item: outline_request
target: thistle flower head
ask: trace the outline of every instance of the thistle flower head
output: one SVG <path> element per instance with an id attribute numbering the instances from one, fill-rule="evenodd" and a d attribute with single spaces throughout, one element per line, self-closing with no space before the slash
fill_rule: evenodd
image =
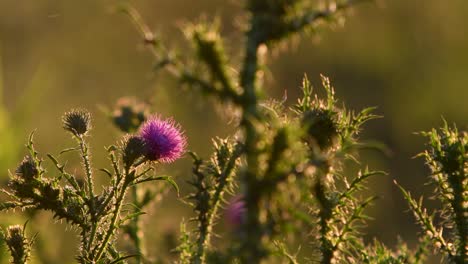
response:
<path id="1" fill-rule="evenodd" d="M 185 151 L 186 145 L 186 138 L 177 123 L 171 119 L 162 119 L 158 116 L 154 116 L 150 118 L 141 126 L 139 134 L 145 144 L 145 155 L 148 160 L 155 161 L 159 161 L 165 163 L 170 163 L 181 157 Z"/>
<path id="2" fill-rule="evenodd" d="M 76 136 L 85 135 L 91 128 L 91 117 L 90 113 L 86 110 L 78 110 L 74 109 L 64 114 L 62 118 L 63 126 L 64 129 L 70 132 L 74 135 Z"/>
<path id="3" fill-rule="evenodd" d="M 116 106 L 112 115 L 113 122 L 121 131 L 129 133 L 132 132 L 137 131 L 141 124 L 147 119 L 148 113 L 148 109 L 147 105 L 138 101 L 132 97 L 123 97 L 118 100 Z"/>
<path id="4" fill-rule="evenodd" d="M 15 171 L 15 174 L 21 178 L 26 180 L 31 179 L 37 176 L 38 176 L 39 172 L 35 162 L 30 156 L 26 156 L 23 160 L 19 165 Z"/>

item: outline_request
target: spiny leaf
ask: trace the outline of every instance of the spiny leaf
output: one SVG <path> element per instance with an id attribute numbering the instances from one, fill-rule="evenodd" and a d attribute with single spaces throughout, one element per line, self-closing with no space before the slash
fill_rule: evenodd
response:
<path id="1" fill-rule="evenodd" d="M 60 151 L 59 155 L 61 155 L 65 153 L 74 151 L 78 151 L 81 149 L 77 147 L 72 147 L 74 148 L 68 148 L 61 151 Z"/>
<path id="2" fill-rule="evenodd" d="M 102 169 L 98 169 L 103 172 L 110 178 L 114 177 L 113 176 L 113 175 L 109 170 L 105 168 L 100 168 Z"/>

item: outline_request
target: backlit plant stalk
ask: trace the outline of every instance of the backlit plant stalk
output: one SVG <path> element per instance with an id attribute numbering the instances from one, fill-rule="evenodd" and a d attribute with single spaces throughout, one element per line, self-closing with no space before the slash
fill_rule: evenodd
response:
<path id="1" fill-rule="evenodd" d="M 431 242 L 433 249 L 439 252 L 451 263 L 461 264 L 468 261 L 468 189 L 468 133 L 459 130 L 455 127 L 450 127 L 444 120 L 444 126 L 440 129 L 421 133 L 429 139 L 428 150 L 419 155 L 426 159 L 426 163 L 432 171 L 431 182 L 436 187 L 435 195 L 442 203 L 442 208 L 431 214 L 424 208 L 422 198 L 418 201 L 411 197 L 410 193 L 395 182 L 402 192 L 418 222 L 423 230 L 427 240 Z M 432 221 L 437 213 L 444 221 L 442 225 L 438 226 Z M 448 235 L 443 233 L 443 230 L 450 230 Z"/>
<path id="2" fill-rule="evenodd" d="M 115 126 L 121 131 L 125 133 L 133 132 L 137 132 L 140 127 L 148 118 L 150 114 L 148 107 L 145 103 L 139 101 L 133 97 L 124 97 L 119 99 L 112 113 L 107 113 Z M 134 207 L 134 216 L 124 228 L 124 230 L 129 236 L 133 242 L 136 253 L 135 259 L 137 264 L 141 263 L 143 258 L 145 257 L 145 253 L 143 240 L 140 229 L 140 214 L 142 213 L 143 207 L 151 201 L 147 201 L 142 203 L 138 194 L 139 190 L 137 185 L 130 186 L 131 200 Z M 151 200 L 156 195 L 152 195 Z"/>
<path id="3" fill-rule="evenodd" d="M 232 193 L 234 185 L 234 176 L 237 170 L 239 163 L 239 158 L 243 149 L 240 143 L 234 143 L 228 139 L 218 139 L 213 141 L 215 150 L 213 155 L 210 160 L 206 162 L 199 158 L 195 153 L 191 153 L 193 160 L 193 178 L 190 184 L 196 188 L 195 192 L 188 197 L 192 202 L 194 209 L 197 215 L 194 219 L 198 224 L 196 237 L 192 239 L 194 248 L 194 252 L 190 259 L 190 263 L 200 264 L 206 262 L 207 251 L 212 251 L 211 238 L 213 231 L 215 221 L 219 216 L 219 210 L 227 194 Z"/>
<path id="4" fill-rule="evenodd" d="M 285 101 L 267 100 L 264 95 L 263 71 L 269 51 L 292 36 L 311 30 L 321 21 L 331 22 L 344 10 L 361 1 L 357 0 L 323 1 L 326 5 L 320 8 L 305 0 L 248 0 L 244 3 L 248 19 L 245 26 L 240 65 L 232 65 L 217 23 L 200 23 L 189 25 L 184 32 L 192 46 L 192 54 L 185 52 L 182 56 L 167 48 L 158 36 L 152 33 L 137 11 L 126 5 L 118 9 L 128 15 L 141 34 L 144 42 L 156 60 L 156 69 L 164 68 L 181 83 L 213 97 L 234 110 L 237 130 L 232 139 L 215 139 L 214 153 L 209 160 L 203 160 L 193 153 L 192 185 L 195 190 L 187 196 L 195 213 L 195 230 L 187 230 L 182 222 L 179 263 L 243 263 L 250 264 L 274 262 L 280 258 L 292 263 L 313 262 L 325 264 L 340 263 L 422 263 L 428 244 L 441 251 L 449 261 L 457 264 L 466 262 L 467 248 L 467 216 L 466 134 L 446 126 L 440 131 L 425 133 L 430 139 L 430 148 L 424 155 L 431 169 L 449 228 L 453 227 L 450 237 L 444 236 L 442 229 L 433 223 L 433 217 L 401 187 L 403 193 L 426 235 L 417 249 L 412 251 L 401 241 L 397 251 L 392 251 L 377 241 L 369 245 L 363 239 L 361 231 L 368 219 L 364 211 L 374 200 L 363 193 L 368 179 L 383 172 L 364 169 L 352 174 L 348 164 L 356 162 L 359 149 L 373 146 L 359 141 L 358 137 L 364 123 L 377 117 L 370 107 L 356 113 L 338 105 L 329 79 L 321 75 L 326 97 L 323 101 L 315 94 L 307 78 L 303 79 L 302 96 L 295 105 L 288 107 Z M 98 170 L 92 166 L 89 146 L 86 140 L 91 127 L 90 114 L 84 110 L 72 110 L 63 116 L 63 127 L 71 133 L 77 145 L 60 153 L 78 151 L 82 161 L 84 180 L 67 171 L 54 155 L 47 155 L 59 172 L 59 177 L 51 178 L 42 166 L 42 160 L 34 147 L 32 133 L 27 145 L 29 152 L 11 177 L 8 190 L 2 190 L 10 199 L 0 205 L 1 210 L 16 208 L 53 211 L 55 218 L 63 219 L 80 231 L 81 242 L 77 262 L 87 264 L 125 263 L 127 258 L 134 257 L 137 264 L 146 262 L 139 223 L 142 211 L 155 197 L 155 193 L 147 191 L 143 197 L 138 196 L 138 184 L 151 181 L 165 181 L 178 188 L 169 177 L 153 175 L 155 164 L 173 162 L 185 153 L 186 139 L 176 121 L 156 115 L 150 116 L 147 111 L 132 99 L 119 100 L 117 111 L 110 115 L 116 126 L 126 134 L 121 143 L 107 148 L 111 169 L 99 169 L 111 179 L 100 194 L 96 192 L 94 178 Z M 236 232 L 224 248 L 214 244 L 216 223 L 225 200 L 232 195 L 233 205 L 226 207 Z M 119 229 L 129 235 L 136 251 L 135 255 L 121 254 L 115 245 Z M 313 254 L 291 254 L 288 248 L 304 241 L 311 242 Z M 28 255 L 24 235 L 22 247 L 10 247 L 14 259 L 24 264 Z M 134 208 L 126 211 L 125 202 L 129 191 Z M 15 227 L 7 240 L 20 232 Z"/>
<path id="5" fill-rule="evenodd" d="M 114 242 L 117 231 L 138 214 L 121 213 L 128 189 L 142 183 L 152 181 L 166 181 L 176 187 L 175 182 L 166 176 L 157 176 L 151 175 L 153 161 L 170 162 L 181 157 L 185 150 L 186 140 L 178 125 L 171 120 L 165 120 L 155 117 L 144 124 L 144 129 L 137 135 L 125 136 L 120 146 L 111 146 L 107 149 L 113 172 L 106 169 L 99 169 L 110 178 L 111 185 L 106 187 L 100 195 L 94 194 L 92 173 L 93 169 L 89 157 L 89 147 L 84 140 L 84 136 L 88 135 L 91 127 L 89 111 L 83 110 L 72 110 L 63 116 L 63 126 L 76 140 L 79 146 L 63 150 L 62 153 L 79 150 L 82 158 L 85 175 L 84 183 L 80 184 L 76 176 L 67 172 L 64 165 L 60 164 L 57 158 L 50 154 L 47 155 L 61 174 L 55 178 L 46 178 L 46 172 L 42 167 L 42 160 L 34 147 L 31 133 L 27 146 L 29 154 L 18 167 L 8 183 L 11 190 L 2 190 L 11 199 L 0 206 L 2 210 L 17 208 L 52 211 L 56 219 L 64 219 L 71 225 L 79 229 L 81 241 L 80 253 L 77 257 L 78 262 L 84 264 L 107 263 L 119 263 L 133 255 L 121 255 L 115 248 Z"/>
<path id="6" fill-rule="evenodd" d="M 260 155 L 259 142 L 265 139 L 263 123 L 267 122 L 259 106 L 262 99 L 262 85 L 258 77 L 267 48 L 285 39 L 290 35 L 301 32 L 313 26 L 317 21 L 331 18 L 341 11 L 360 1 L 344 1 L 327 10 L 310 10 L 296 14 L 289 13 L 300 1 L 291 0 L 263 1 L 250 0 L 246 2 L 246 9 L 250 15 L 249 25 L 245 34 L 244 60 L 238 71 L 240 76 L 232 76 L 227 70 L 227 57 L 224 52 L 222 41 L 216 28 L 201 24 L 191 27 L 188 31 L 197 52 L 198 59 L 204 63 L 210 75 L 216 81 L 208 81 L 201 77 L 193 74 L 193 70 L 185 64 L 184 59 L 168 51 L 159 37 L 154 35 L 138 13 L 132 8 L 124 5 L 119 9 L 128 15 L 134 23 L 157 61 L 157 65 L 164 67 L 179 80 L 183 83 L 198 88 L 204 93 L 213 95 L 223 101 L 229 102 L 242 111 L 241 120 L 239 125 L 244 135 L 244 156 L 246 163 L 241 180 L 241 188 L 245 195 L 246 207 L 246 220 L 244 224 L 244 237 L 241 248 L 241 262 L 246 263 L 259 263 L 268 253 L 264 242 L 269 240 L 270 235 L 266 230 L 265 223 L 260 220 L 263 209 L 260 204 L 264 202 L 268 203 L 269 191 L 262 191 L 266 189 L 274 188 L 279 182 L 270 183 L 260 169 L 259 163 Z M 265 184 L 270 187 L 264 189 Z"/>

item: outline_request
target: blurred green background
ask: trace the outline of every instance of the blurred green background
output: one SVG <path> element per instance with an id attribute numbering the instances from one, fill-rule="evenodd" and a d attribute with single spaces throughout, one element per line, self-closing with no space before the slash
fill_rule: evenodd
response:
<path id="1" fill-rule="evenodd" d="M 357 110 L 367 106 L 378 106 L 377 113 L 385 117 L 367 124 L 363 138 L 380 140 L 392 150 L 390 157 L 371 151 L 363 153 L 362 162 L 371 168 L 387 171 L 391 175 L 372 180 L 370 190 L 381 197 L 369 213 L 375 218 L 368 228 L 369 238 L 377 237 L 390 246 L 396 243 L 398 234 L 413 244 L 419 231 L 392 179 L 396 179 L 418 196 L 433 189 L 424 185 L 428 172 L 422 159 L 411 158 L 424 149 L 424 138 L 413 133 L 442 125 L 441 115 L 450 123 L 456 122 L 459 128 L 466 129 L 468 122 L 468 30 L 466 26 L 468 2 L 463 0 L 440 1 L 436 0 L 384 0 L 374 4 L 364 4 L 352 10 L 343 26 L 321 28 L 319 34 L 289 44 L 287 49 L 276 50 L 270 59 L 266 85 L 268 95 L 280 99 L 287 90 L 289 104 L 295 102 L 303 74 L 307 73 L 312 82 L 319 88 L 319 72 L 329 76 L 335 86 L 338 98 L 350 108 Z M 219 106 L 190 91 L 179 89 L 176 82 L 163 72 L 156 74 L 152 73 L 153 59 L 145 50 L 137 32 L 126 17 L 112 12 L 115 1 L 91 0 L 69 1 L 47 0 L 36 1 L 0 0 L 0 179 L 5 184 L 9 170 L 13 170 L 25 153 L 23 146 L 28 134 L 35 128 L 38 151 L 56 153 L 73 143 L 61 127 L 60 118 L 63 112 L 75 107 L 85 107 L 94 114 L 93 147 L 93 161 L 99 168 L 108 166 L 103 146 L 113 144 L 121 135 L 108 121 L 99 106 L 111 107 L 119 97 L 131 95 L 150 101 L 155 111 L 178 120 L 186 131 L 190 149 L 204 156 L 210 153 L 212 136 L 228 136 L 234 129 L 220 113 Z M 242 42 L 241 35 L 237 30 L 238 20 L 245 16 L 240 1 L 201 0 L 197 1 L 172 0 L 130 1 L 152 28 L 161 34 L 170 47 L 185 47 L 179 25 L 203 17 L 219 16 L 223 24 L 223 35 L 228 38 L 228 51 L 237 52 Z M 51 220 L 50 215 L 42 214 L 28 226 L 29 233 L 39 232 L 38 245 L 44 248 L 33 254 L 35 261 L 49 263 L 73 263 L 74 245 L 65 241 L 76 241 L 76 230 L 66 230 L 65 225 Z M 147 239 L 152 245 L 149 250 L 155 254 L 166 254 L 171 249 L 152 246 L 171 237 L 178 228 L 179 219 L 191 217 L 188 207 L 171 194 L 163 205 L 156 205 L 150 217 L 146 217 Z M 191 177 L 189 158 L 161 169 L 177 177 L 177 181 L 182 184 Z M 0 224 L 23 223 L 26 218 L 15 218 L 2 213 Z"/>

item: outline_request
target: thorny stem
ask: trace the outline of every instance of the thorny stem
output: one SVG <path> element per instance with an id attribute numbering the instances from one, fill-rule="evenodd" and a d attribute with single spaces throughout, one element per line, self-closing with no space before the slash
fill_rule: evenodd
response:
<path id="1" fill-rule="evenodd" d="M 111 161 L 114 172 L 116 176 L 116 180 L 113 187 L 111 191 L 106 198 L 99 208 L 97 208 L 96 217 L 96 221 L 94 222 L 92 227 L 89 241 L 87 245 L 87 251 L 89 252 L 91 248 L 95 238 L 98 224 L 101 217 L 105 209 L 111 201 L 114 196 L 115 192 L 117 191 L 122 179 L 123 179 L 122 174 L 118 166 L 118 164 L 114 153 L 110 151 L 109 156 L 109 157 Z M 125 170 L 128 171 L 128 168 Z"/>
<path id="2" fill-rule="evenodd" d="M 88 197 L 90 200 L 90 208 L 93 213 L 94 213 L 94 185 L 92 175 L 92 171 L 89 158 L 89 150 L 87 145 L 82 135 L 81 137 L 81 134 L 78 138 L 79 143 L 82 155 L 83 162 L 85 166 L 85 171 L 87 179 L 88 191 Z"/>
<path id="3" fill-rule="evenodd" d="M 117 199 L 115 205 L 115 209 L 112 220 L 103 243 L 102 242 L 101 247 L 97 254 L 97 258 L 95 258 L 96 261 L 100 259 L 105 248 L 116 227 L 115 226 L 117 220 L 120 213 L 120 210 L 126 193 L 126 189 L 129 183 L 125 182 L 124 181 L 121 191 L 120 195 Z M 104 203 L 102 210 L 104 210 L 107 205 L 112 199 L 114 195 L 118 190 L 121 183 L 124 178 L 121 171 L 118 166 L 116 158 L 112 150 L 109 154 L 111 162 L 113 166 L 114 172 L 116 174 L 117 180 L 114 184 L 114 186 L 111 192 Z M 96 234 L 96 228 L 98 224 L 98 220 L 93 226 L 93 229 L 91 235 L 90 241 L 88 245 L 88 251 L 91 246 Z M 125 175 L 128 175 L 129 168 L 125 168 Z M 97 248 L 92 251 L 94 252 Z"/>
<path id="4" fill-rule="evenodd" d="M 207 262 L 205 260 L 206 256 L 206 249 L 209 244 L 211 230 L 211 226 L 208 219 L 202 219 L 201 224 L 199 230 L 199 237 L 197 240 L 197 251 L 194 256 L 193 261 L 194 264 L 203 264 Z"/>
<path id="5" fill-rule="evenodd" d="M 87 247 L 88 253 L 94 240 L 97 228 L 97 224 L 95 212 L 94 199 L 94 185 L 92 175 L 92 171 L 90 162 L 89 157 L 89 149 L 82 135 L 77 137 L 79 143 L 83 161 L 85 168 L 85 172 L 87 179 L 88 192 L 89 206 L 91 214 L 93 219 L 93 223 L 91 229 L 91 235 L 86 247 Z"/>
<path id="6" fill-rule="evenodd" d="M 203 210 L 204 206 L 202 206 L 199 211 L 197 219 L 199 223 L 199 233 L 197 241 L 197 251 L 188 261 L 191 263 L 199 264 L 204 263 L 205 245 L 207 229 L 208 229 L 207 224 L 207 215 L 208 213 Z M 197 188 L 197 194 L 205 194 L 207 190 L 206 186 L 202 184 L 205 176 L 201 171 L 201 167 L 204 162 L 195 155 L 193 155 L 194 161 L 194 165 L 192 169 L 192 172 L 196 179 L 194 183 Z"/>
<path id="7" fill-rule="evenodd" d="M 206 253 L 206 249 L 210 244 L 211 235 L 212 231 L 211 229 L 215 220 L 223 195 L 228 184 L 236 161 L 240 157 L 241 152 L 236 150 L 231 157 L 225 169 L 221 172 L 222 173 L 218 176 L 220 180 L 216 188 L 212 198 L 213 203 L 210 210 L 207 215 L 206 223 L 201 225 L 201 227 L 198 241 L 197 242 L 198 251 L 196 255 L 195 263 L 205 263 Z M 198 171 L 198 168 L 195 170 Z"/>
<path id="8" fill-rule="evenodd" d="M 262 194 L 257 192 L 263 188 L 259 188 L 262 182 L 259 178 L 258 163 L 258 147 L 259 133 L 254 125 L 261 117 L 258 111 L 258 97 L 256 83 L 257 75 L 259 68 L 259 61 L 258 52 L 260 47 L 270 41 L 269 36 L 263 36 L 266 25 L 253 13 L 250 23 L 251 27 L 247 34 L 246 52 L 240 77 L 240 84 L 243 89 L 240 105 L 243 111 L 241 127 L 243 125 L 245 133 L 245 144 L 247 167 L 243 180 L 247 210 L 247 217 L 245 225 L 246 237 L 244 241 L 243 249 L 246 254 L 241 257 L 243 263 L 260 263 L 264 256 L 264 249 L 262 244 L 263 236 L 262 226 L 259 218 L 260 214 L 260 205 Z M 345 3 L 338 6 L 333 10 L 313 13 L 313 15 L 300 18 L 298 22 L 287 29 L 290 32 L 297 32 L 319 19 L 330 17 L 340 10 L 345 9 L 360 0 L 350 0 Z"/>
<path id="9" fill-rule="evenodd" d="M 338 249 L 339 251 L 340 244 L 346 241 L 346 235 L 353 229 L 352 225 L 355 221 L 360 219 L 362 211 L 373 201 L 377 198 L 375 197 L 371 197 L 365 201 L 361 204 L 360 204 L 353 210 L 352 215 L 347 218 L 344 223 L 344 225 L 340 232 L 338 237 L 337 240 L 333 246 L 332 251 L 332 256 Z"/>
<path id="10" fill-rule="evenodd" d="M 319 179 L 315 186 L 315 194 L 317 199 L 321 206 L 319 213 L 320 221 L 319 219 L 320 228 L 320 232 L 321 250 L 322 258 L 320 263 L 325 264 L 330 264 L 332 260 L 333 256 L 332 244 L 328 237 L 328 232 L 330 231 L 329 222 L 332 216 L 332 211 L 334 206 L 326 195 L 324 183 Z"/>
<path id="11" fill-rule="evenodd" d="M 109 155 L 116 177 L 116 181 L 113 183 L 113 187 L 107 197 L 101 205 L 97 213 L 97 217 L 99 218 L 104 212 L 104 210 L 109 204 L 117 191 L 122 179 L 123 178 L 119 168 L 118 165 L 115 155 L 112 151 Z"/>
<path id="12" fill-rule="evenodd" d="M 136 10 L 130 6 L 121 6 L 120 11 L 128 15 L 135 26 L 142 36 L 144 42 L 153 56 L 170 74 L 183 83 L 188 83 L 198 87 L 204 92 L 222 97 L 228 96 L 233 102 L 239 103 L 239 97 L 231 85 L 226 79 L 224 83 L 226 89 L 219 89 L 210 83 L 193 75 L 185 66 L 181 61 L 164 54 L 170 54 L 164 46 L 160 39 L 157 38 L 150 29 Z"/>
<path id="13" fill-rule="evenodd" d="M 260 44 L 257 40 L 256 34 L 259 29 L 253 16 L 250 30 L 247 34 L 247 38 L 246 51 L 240 79 L 243 90 L 243 102 L 242 107 L 243 113 L 241 125 L 245 128 L 245 148 L 247 167 L 243 180 L 247 210 L 247 215 L 245 225 L 245 238 L 242 246 L 245 253 L 241 257 L 242 263 L 259 263 L 264 256 L 262 241 L 263 233 L 259 219 L 260 209 L 259 205 L 261 197 L 257 191 L 261 189 L 256 187 L 258 187 L 258 153 L 257 144 L 259 136 L 254 123 L 258 116 L 256 86 L 256 77 L 258 69 L 258 58 L 257 54 Z"/>
<path id="14" fill-rule="evenodd" d="M 79 143 L 82 155 L 83 162 L 85 167 L 85 173 L 87 178 L 88 192 L 89 205 L 91 214 L 92 214 L 93 222 L 91 229 L 91 234 L 88 242 L 86 247 L 89 252 L 96 234 L 97 227 L 98 223 L 97 222 L 95 209 L 94 198 L 94 185 L 92 175 L 92 171 L 90 162 L 89 157 L 89 149 L 82 135 L 81 134 L 78 138 Z"/>
<path id="15" fill-rule="evenodd" d="M 124 182 L 119 195 L 115 203 L 115 209 L 112 216 L 111 222 L 107 231 L 105 235 L 104 239 L 99 248 L 95 248 L 98 250 L 94 258 L 93 259 L 94 261 L 98 261 L 102 256 L 106 248 L 113 233 L 117 227 L 116 225 L 120 212 L 127 189 L 128 185 L 129 187 L 130 182 L 124 181 Z"/>
<path id="16" fill-rule="evenodd" d="M 141 264 L 141 257 L 143 254 L 143 250 L 140 236 L 139 221 L 139 215 L 135 215 L 132 219 L 130 228 L 131 236 L 132 237 L 137 254 L 135 257 L 136 261 L 137 264 Z M 138 190 L 136 185 L 132 185 L 131 189 L 132 201 L 134 205 L 135 206 L 139 207 L 140 206 L 138 200 Z M 137 213 L 140 209 L 141 208 L 135 208 L 135 213 Z"/>
<path id="17" fill-rule="evenodd" d="M 426 210 L 422 206 L 422 198 L 419 203 L 411 197 L 410 193 L 407 191 L 395 181 L 394 182 L 401 191 L 402 192 L 410 207 L 417 220 L 420 224 L 423 229 L 428 235 L 429 239 L 433 240 L 439 244 L 438 247 L 444 252 L 445 252 L 450 260 L 455 260 L 455 257 L 449 245 L 445 240 L 440 230 L 437 230 L 432 221 L 432 217 L 428 216 Z"/>
<path id="18" fill-rule="evenodd" d="M 455 258 L 455 263 L 463 263 L 467 260 L 468 254 L 467 244 L 468 236 L 467 210 L 465 204 L 467 200 L 464 188 L 463 182 L 466 177 L 465 176 L 463 165 L 459 173 L 453 173 L 448 175 L 448 180 L 453 190 L 453 199 L 449 200 L 453 209 L 455 216 L 456 229 L 458 234 L 459 240 L 459 244 L 457 250 L 457 254 Z"/>
<path id="19" fill-rule="evenodd" d="M 210 212 L 207 213 L 206 218 L 202 217 L 198 219 L 200 222 L 199 232 L 199 236 L 197 240 L 197 251 L 192 260 L 194 264 L 202 264 L 206 263 L 206 250 L 207 248 L 210 244 L 210 240 L 212 229 L 212 222 L 217 209 L 215 206 L 210 215 Z"/>

